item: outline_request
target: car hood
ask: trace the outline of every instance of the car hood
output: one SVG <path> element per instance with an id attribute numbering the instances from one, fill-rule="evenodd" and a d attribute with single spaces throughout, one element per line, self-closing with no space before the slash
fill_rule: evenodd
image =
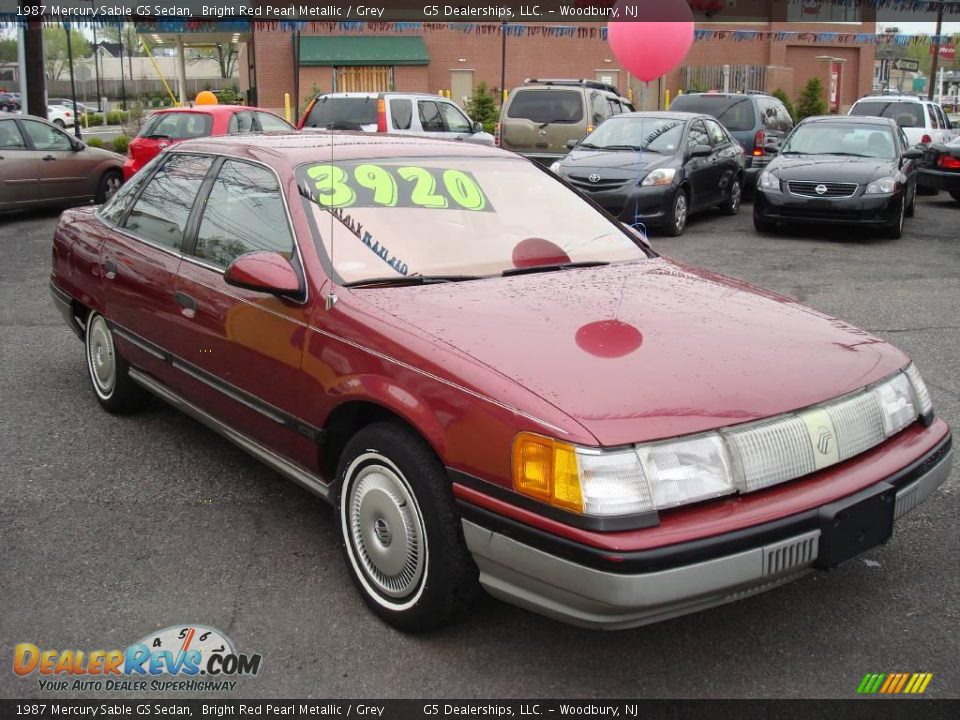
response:
<path id="1" fill-rule="evenodd" d="M 595 173 L 606 179 L 627 179 L 638 176 L 641 171 L 638 165 L 642 165 L 642 173 L 645 174 L 657 168 L 670 165 L 675 156 L 646 152 L 575 150 L 561 161 L 560 172 L 563 176 L 588 176 Z"/>
<path id="2" fill-rule="evenodd" d="M 469 355 L 556 406 L 590 432 L 601 445 L 612 446 L 688 434 L 775 415 L 822 402 L 884 378 L 909 362 L 904 353 L 863 331 L 785 298 L 719 275 L 661 258 L 637 263 L 457 283 L 357 291 L 376 308 L 397 318 L 405 329 L 416 328 Z"/>
<path id="3" fill-rule="evenodd" d="M 847 182 L 863 183 L 882 177 L 894 175 L 899 171 L 896 160 L 827 155 L 823 156 L 811 155 L 797 155 L 795 156 L 779 156 L 767 166 L 767 170 L 784 180 Z"/>

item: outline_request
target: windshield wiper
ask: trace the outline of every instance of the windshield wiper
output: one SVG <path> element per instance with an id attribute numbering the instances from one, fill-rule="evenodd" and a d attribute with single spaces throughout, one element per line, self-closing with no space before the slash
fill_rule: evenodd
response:
<path id="1" fill-rule="evenodd" d="M 542 129 L 551 124 L 565 122 L 569 119 L 565 117 L 563 118 L 559 118 L 552 120 L 544 122 L 539 125 L 538 129 Z"/>
<path id="2" fill-rule="evenodd" d="M 611 150 L 624 151 L 642 151 L 647 149 L 640 146 L 630 145 L 608 145 L 603 147 L 603 149 Z M 657 152 L 655 151 L 649 151 L 652 152 Z"/>
<path id="3" fill-rule="evenodd" d="M 170 135 L 160 133 L 151 134 L 145 135 L 142 137 L 149 139 L 171 139 Z"/>
<path id="4" fill-rule="evenodd" d="M 469 275 L 426 275 L 419 274 L 407 276 L 394 276 L 370 278 L 343 283 L 343 287 L 379 286 L 420 285 L 466 281 L 479 279 L 483 276 Z"/>
<path id="5" fill-rule="evenodd" d="M 532 266 L 511 268 L 503 271 L 501 275 L 505 277 L 510 276 L 535 273 L 558 271 L 573 268 L 594 267 L 610 265 L 608 261 L 582 261 L 580 262 L 574 262 L 551 264 L 536 265 Z"/>

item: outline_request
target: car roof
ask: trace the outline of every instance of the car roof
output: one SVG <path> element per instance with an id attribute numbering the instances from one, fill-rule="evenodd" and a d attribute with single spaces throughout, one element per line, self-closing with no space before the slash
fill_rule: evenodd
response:
<path id="1" fill-rule="evenodd" d="M 323 93 L 316 95 L 317 99 L 324 98 L 375 98 L 393 96 L 409 97 L 413 98 L 446 99 L 438 95 L 427 93 L 406 92 L 398 91 L 387 91 L 385 92 L 351 92 Z"/>
<path id="2" fill-rule="evenodd" d="M 907 95 L 899 95 L 891 94 L 889 95 L 878 95 L 866 96 L 858 99 L 855 104 L 864 101 L 888 101 L 915 103 L 929 103 L 933 101 L 915 96 Z"/>
<path id="3" fill-rule="evenodd" d="M 896 125 L 895 120 L 891 118 L 866 115 L 820 115 L 818 116 L 810 116 L 800 121 L 801 123 L 830 122 L 837 122 L 855 124 L 870 124 L 890 126 Z"/>
<path id="4" fill-rule="evenodd" d="M 255 111 L 270 112 L 261 108 L 248 106 L 230 105 L 202 105 L 198 106 L 185 106 L 161 109 L 151 114 L 163 114 L 175 112 L 191 112 L 215 114 L 219 113 L 243 111 Z"/>
<path id="5" fill-rule="evenodd" d="M 697 91 L 693 92 L 686 92 L 674 98 L 674 102 L 684 97 L 707 97 L 730 98 L 765 98 L 778 99 L 773 96 L 765 93 L 756 92 L 740 93 L 710 92 L 706 91 L 702 92 Z"/>
<path id="6" fill-rule="evenodd" d="M 623 113 L 614 116 L 609 119 L 618 118 L 618 119 L 635 117 L 640 118 L 654 118 L 684 120 L 690 120 L 700 118 L 715 119 L 708 114 L 700 113 L 663 110 L 665 111 L 642 111 Z"/>
<path id="7" fill-rule="evenodd" d="M 418 136 L 345 132 L 310 131 L 290 133 L 252 134 L 242 136 L 215 136 L 187 140 L 172 146 L 168 152 L 189 152 L 225 155 L 259 161 L 274 166 L 296 166 L 310 161 L 330 162 L 332 153 L 343 160 L 374 158 L 427 157 L 457 156 L 463 158 L 478 157 L 514 158 L 519 161 L 528 162 L 513 153 L 493 147 L 469 143 Z"/>

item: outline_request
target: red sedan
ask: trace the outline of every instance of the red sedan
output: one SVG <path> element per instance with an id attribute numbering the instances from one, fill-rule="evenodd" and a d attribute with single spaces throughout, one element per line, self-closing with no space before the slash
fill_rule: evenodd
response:
<path id="1" fill-rule="evenodd" d="M 140 133 L 128 145 L 128 158 L 122 168 L 125 182 L 165 148 L 184 140 L 212 136 L 245 134 L 255 132 L 292 132 L 294 127 L 278 116 L 260 108 L 230 105 L 202 105 L 194 107 L 184 107 L 159 110 L 150 115 Z"/>
<path id="2" fill-rule="evenodd" d="M 832 567 L 888 540 L 898 519 L 928 497 L 948 477 L 952 456 L 950 429 L 936 415 L 921 376 L 905 354 L 862 330 L 745 283 L 656 256 L 646 241 L 535 164 L 499 149 L 429 140 L 341 133 L 191 140 L 168 150 L 102 207 L 66 211 L 55 233 L 51 282 L 55 303 L 83 343 L 93 392 L 106 411 L 134 412 L 152 393 L 199 419 L 273 468 L 333 503 L 348 569 L 367 605 L 402 630 L 423 630 L 446 622 L 469 606 L 478 589 L 541 613 L 589 627 L 630 627 L 716 605 L 782 584 L 811 569 Z"/>

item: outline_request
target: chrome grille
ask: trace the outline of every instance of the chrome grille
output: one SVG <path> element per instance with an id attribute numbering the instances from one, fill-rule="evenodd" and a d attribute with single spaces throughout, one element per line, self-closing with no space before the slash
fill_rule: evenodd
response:
<path id="1" fill-rule="evenodd" d="M 626 184 L 629 180 L 602 178 L 593 183 L 588 176 L 584 176 L 570 175 L 567 179 L 570 184 L 580 189 L 593 192 L 607 191 L 617 189 Z"/>
<path id="2" fill-rule="evenodd" d="M 859 185 L 853 183 L 820 182 L 802 181 L 788 181 L 787 185 L 790 193 L 799 196 L 815 198 L 842 198 L 853 197 Z M 817 192 L 818 187 L 824 188 L 824 193 Z"/>

